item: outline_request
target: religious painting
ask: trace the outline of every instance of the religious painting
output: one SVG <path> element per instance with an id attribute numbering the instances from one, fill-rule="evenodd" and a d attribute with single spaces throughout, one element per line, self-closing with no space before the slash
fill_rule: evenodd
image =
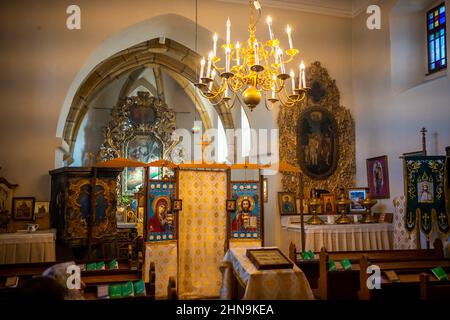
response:
<path id="1" fill-rule="evenodd" d="M 151 138 L 147 136 L 136 136 L 135 138 L 129 141 L 126 147 L 126 158 L 146 163 L 160 159 L 161 151 L 160 144 L 156 140 Z M 143 168 L 137 167 L 139 168 L 126 168 L 125 173 L 124 180 L 124 190 L 125 194 L 132 194 L 138 191 L 143 185 L 143 175 L 144 171 Z"/>
<path id="2" fill-rule="evenodd" d="M 14 197 L 13 199 L 12 210 L 12 215 L 14 220 L 17 220 L 30 221 L 34 220 L 34 212 L 35 198 L 31 197 Z"/>
<path id="3" fill-rule="evenodd" d="M 278 199 L 280 215 L 292 215 L 297 214 L 296 206 L 296 202 L 295 198 L 294 193 L 290 192 L 279 192 L 278 195 Z"/>
<path id="4" fill-rule="evenodd" d="M 150 180 L 149 183 L 148 215 L 147 224 L 147 241 L 154 242 L 174 240 L 176 236 L 175 231 L 176 226 L 175 225 L 176 221 L 172 206 L 174 197 L 175 185 L 174 181 Z"/>
<path id="5" fill-rule="evenodd" d="M 365 188 L 350 188 L 352 189 L 348 189 L 348 194 L 350 201 L 350 212 L 353 213 L 363 213 L 365 212 L 365 208 L 358 202 L 365 200 L 367 196 L 367 189 Z"/>
<path id="6" fill-rule="evenodd" d="M 333 194 L 323 194 L 321 195 L 322 205 L 322 213 L 326 215 L 333 215 L 337 213 L 336 204 L 336 196 Z"/>
<path id="7" fill-rule="evenodd" d="M 14 188 L 18 185 L 12 185 L 7 182 L 4 178 L 0 178 L 0 214 L 8 214 L 8 216 L 11 212 L 12 202 L 13 196 L 13 192 Z"/>
<path id="8" fill-rule="evenodd" d="M 182 209 L 182 200 L 180 199 L 177 199 L 173 200 L 173 210 L 176 211 L 181 211 Z"/>
<path id="9" fill-rule="evenodd" d="M 390 198 L 389 184 L 388 165 L 388 161 L 387 156 L 381 156 L 379 157 L 371 158 L 366 160 L 367 170 L 367 180 L 371 197 L 375 199 L 379 199 Z"/>
<path id="10" fill-rule="evenodd" d="M 49 202 L 35 202 L 34 210 L 35 218 L 42 218 L 48 215 L 49 215 Z"/>
<path id="11" fill-rule="evenodd" d="M 233 213 L 236 209 L 236 200 L 228 200 L 227 199 L 226 204 L 227 211 L 233 211 Z"/>
<path id="12" fill-rule="evenodd" d="M 297 133 L 297 148 L 299 164 L 303 172 L 310 177 L 317 179 L 325 179 L 333 174 L 337 166 L 339 155 L 337 124 L 333 114 L 325 108 L 319 107 L 309 107 L 300 114 Z"/>
<path id="13" fill-rule="evenodd" d="M 446 209 L 445 188 L 445 168 L 446 156 L 407 156 L 404 160 L 405 170 L 406 200 L 406 218 L 405 216 L 406 229 L 410 232 L 414 231 L 417 217 L 419 217 L 421 231 L 428 235 L 432 232 L 432 219 L 436 217 L 439 231 L 446 233 L 450 230 L 448 216 Z"/>
<path id="14" fill-rule="evenodd" d="M 236 204 L 234 211 L 230 211 L 231 217 L 231 238 L 243 240 L 246 239 L 261 239 L 261 227 L 260 204 L 260 184 L 258 180 L 253 182 L 232 182 L 231 184 L 232 194 L 231 195 Z"/>

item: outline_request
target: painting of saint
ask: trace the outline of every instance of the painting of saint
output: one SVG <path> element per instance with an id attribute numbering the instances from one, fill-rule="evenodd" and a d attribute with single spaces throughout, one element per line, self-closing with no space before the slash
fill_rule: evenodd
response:
<path id="1" fill-rule="evenodd" d="M 300 166 L 305 174 L 313 178 L 317 178 L 322 179 L 332 175 L 336 168 L 338 157 L 338 146 L 337 125 L 335 120 L 333 114 L 326 109 L 319 107 L 311 107 L 302 112 L 299 119 L 297 140 L 298 142 L 298 157 Z"/>
<path id="2" fill-rule="evenodd" d="M 126 157 L 129 159 L 138 161 L 146 163 L 154 161 L 160 159 L 161 153 L 161 149 L 160 145 L 157 141 L 150 138 L 146 136 L 138 136 L 131 140 L 128 144 L 126 150 Z M 127 168 L 125 172 L 125 184 L 124 188 L 125 193 L 130 194 L 139 190 L 143 185 L 143 168 Z"/>
<path id="3" fill-rule="evenodd" d="M 149 218 L 148 229 L 149 233 L 162 233 L 171 232 L 173 227 L 172 226 L 173 219 L 170 208 L 170 199 L 164 196 L 159 196 L 154 200 L 153 205 L 153 216 Z"/>
<path id="4" fill-rule="evenodd" d="M 279 205 L 280 209 L 280 213 L 281 215 L 285 214 L 289 215 L 290 214 L 297 214 L 296 210 L 296 206 L 294 194 L 293 193 L 285 192 L 279 192 L 278 195 Z"/>
<path id="5" fill-rule="evenodd" d="M 379 156 L 381 157 L 371 158 L 366 160 L 367 166 L 367 179 L 370 193 L 372 198 L 377 199 L 388 198 L 390 197 L 389 188 L 388 163 L 387 156 Z"/>
<path id="6" fill-rule="evenodd" d="M 418 202 L 421 203 L 433 203 L 433 184 L 428 182 L 419 182 L 418 185 Z"/>
<path id="7" fill-rule="evenodd" d="M 257 219 L 256 215 L 252 213 L 254 206 L 254 198 L 247 196 L 243 196 L 237 200 L 237 205 L 238 209 L 234 218 L 232 221 L 232 232 L 249 231 L 255 231 L 257 228 Z"/>

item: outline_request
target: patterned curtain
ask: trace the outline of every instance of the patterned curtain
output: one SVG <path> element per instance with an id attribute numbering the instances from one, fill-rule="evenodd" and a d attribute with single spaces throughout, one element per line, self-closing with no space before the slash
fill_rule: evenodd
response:
<path id="1" fill-rule="evenodd" d="M 219 267 L 224 255 L 224 246 L 226 238 L 226 230 L 227 213 L 225 208 L 227 193 L 227 177 L 226 172 L 210 171 L 186 171 L 182 170 L 179 174 L 179 197 L 183 202 L 183 210 L 179 212 L 179 265 L 178 292 L 180 299 L 191 299 L 213 297 L 219 297 L 222 280 Z"/>

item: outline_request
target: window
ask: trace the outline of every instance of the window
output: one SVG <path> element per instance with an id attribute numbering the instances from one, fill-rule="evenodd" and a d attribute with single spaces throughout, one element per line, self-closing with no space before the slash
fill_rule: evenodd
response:
<path id="1" fill-rule="evenodd" d="M 445 3 L 444 3 L 428 11 L 427 16 L 427 23 L 428 45 L 428 69 L 429 73 L 433 73 L 447 68 L 447 62 L 446 55 L 447 51 L 446 40 L 446 12 Z"/>
<path id="2" fill-rule="evenodd" d="M 218 125 L 218 163 L 223 163 L 227 162 L 228 150 L 226 134 L 221 120 L 219 116 L 217 117 Z"/>

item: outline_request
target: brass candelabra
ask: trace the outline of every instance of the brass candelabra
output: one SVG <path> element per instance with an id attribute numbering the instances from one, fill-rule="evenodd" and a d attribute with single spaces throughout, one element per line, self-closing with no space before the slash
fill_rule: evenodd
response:
<path id="1" fill-rule="evenodd" d="M 314 197 L 310 199 L 308 204 L 312 215 L 308 220 L 306 223 L 310 225 L 319 225 L 324 224 L 324 221 L 319 217 L 317 213 L 318 209 L 321 205 L 321 200 L 318 198 Z"/>
<path id="2" fill-rule="evenodd" d="M 379 201 L 370 198 L 370 195 L 367 191 L 367 195 L 366 199 L 358 201 L 365 209 L 365 213 L 364 213 L 362 218 L 360 222 L 363 223 L 377 223 L 377 219 L 372 215 L 371 210 L 371 208 Z"/>
<path id="3" fill-rule="evenodd" d="M 348 217 L 347 213 L 349 208 L 350 201 L 346 195 L 343 189 L 341 189 L 341 191 L 336 203 L 337 203 L 338 209 L 339 214 L 340 214 L 339 218 L 334 222 L 337 224 L 350 224 L 352 223 L 352 219 Z"/>

